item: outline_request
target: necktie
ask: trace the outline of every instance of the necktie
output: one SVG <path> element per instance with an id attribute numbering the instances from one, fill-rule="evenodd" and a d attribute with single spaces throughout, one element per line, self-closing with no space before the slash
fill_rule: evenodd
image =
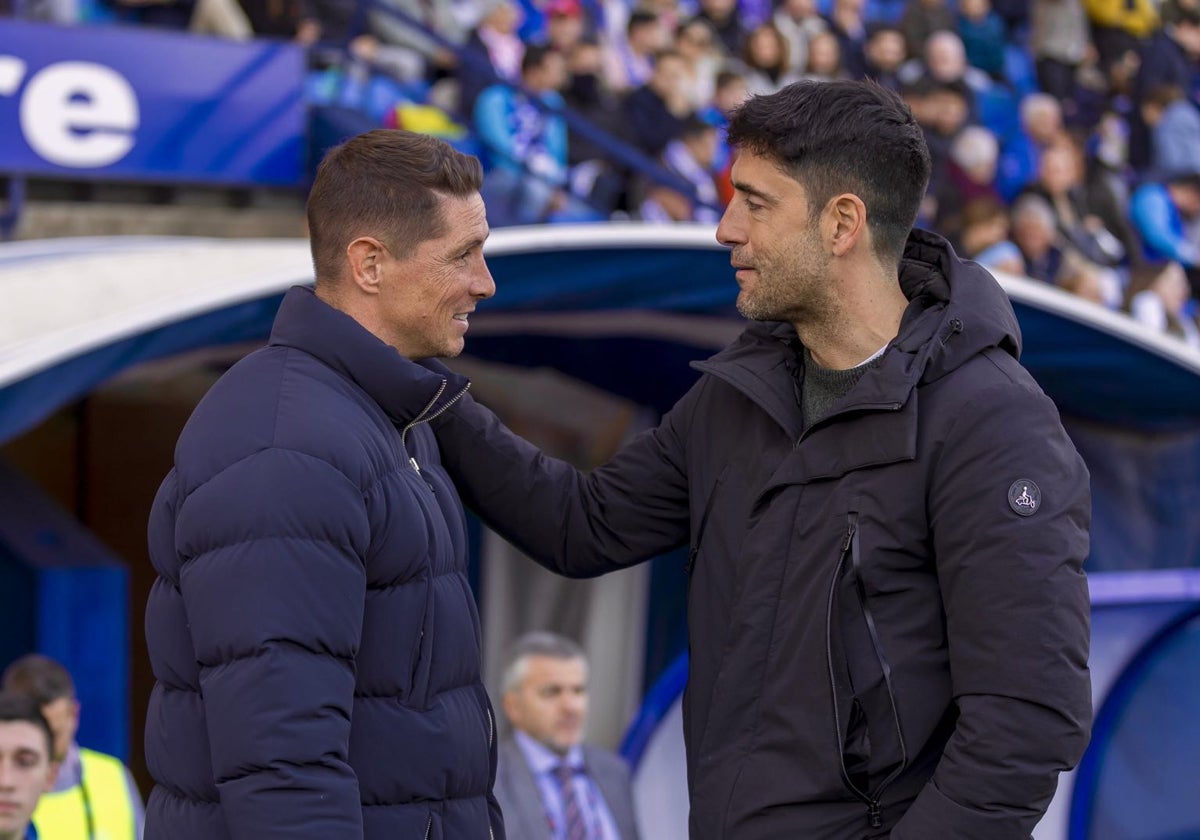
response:
<path id="1" fill-rule="evenodd" d="M 565 830 L 564 840 L 589 840 L 589 834 L 583 811 L 576 793 L 574 782 L 575 769 L 564 763 L 556 767 L 554 771 L 559 783 L 563 806 L 563 814 Z"/>

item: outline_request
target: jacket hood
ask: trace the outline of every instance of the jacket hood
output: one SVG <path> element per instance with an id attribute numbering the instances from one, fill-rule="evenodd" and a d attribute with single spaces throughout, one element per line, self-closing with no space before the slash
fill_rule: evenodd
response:
<path id="1" fill-rule="evenodd" d="M 468 380 L 441 366 L 410 360 L 372 334 L 347 314 L 326 304 L 309 287 L 295 286 L 287 292 L 278 312 L 269 340 L 269 345 L 293 347 L 313 356 L 363 389 L 387 414 L 393 423 L 403 426 L 423 416 L 435 413 L 468 386 Z"/>
<path id="2" fill-rule="evenodd" d="M 1017 359 L 1021 349 L 1020 328 L 1007 295 L 992 275 L 978 264 L 960 259 L 946 240 L 928 231 L 914 230 L 908 239 L 899 272 L 900 285 L 910 303 L 893 346 L 903 353 L 912 354 L 919 381 L 932 381 L 959 367 L 973 357 L 991 348 L 998 348 Z"/>

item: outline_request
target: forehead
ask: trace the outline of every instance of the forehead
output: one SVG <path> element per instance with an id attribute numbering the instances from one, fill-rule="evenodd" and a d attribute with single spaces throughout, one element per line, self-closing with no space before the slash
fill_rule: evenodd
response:
<path id="1" fill-rule="evenodd" d="M 26 721 L 2 721 L 0 725 L 0 754 L 27 751 L 35 752 L 38 756 L 44 759 L 48 758 L 45 732 L 36 724 Z"/>
<path id="2" fill-rule="evenodd" d="M 443 231 L 441 235 L 428 240 L 424 244 L 443 247 L 483 240 L 489 233 L 484 202 L 478 193 L 473 193 L 467 196 L 443 196 L 438 207 L 443 223 Z"/>
<path id="3" fill-rule="evenodd" d="M 547 656 L 536 655 L 529 658 L 527 669 L 527 680 L 532 684 L 563 683 L 576 683 L 583 682 L 586 677 L 586 666 L 581 658 L 572 658 L 566 659 Z"/>
<path id="4" fill-rule="evenodd" d="M 781 202 L 798 200 L 806 202 L 806 194 L 801 184 L 783 170 L 774 159 L 745 150 L 738 152 L 731 171 L 732 182 L 737 189 Z"/>

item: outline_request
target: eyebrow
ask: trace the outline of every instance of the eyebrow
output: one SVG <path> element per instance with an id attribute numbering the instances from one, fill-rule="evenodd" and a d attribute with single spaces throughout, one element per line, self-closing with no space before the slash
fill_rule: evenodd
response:
<path id="1" fill-rule="evenodd" d="M 740 181 L 734 180 L 730 182 L 734 188 L 739 191 L 756 197 L 768 203 L 773 204 L 778 203 L 775 197 L 751 185 Z"/>

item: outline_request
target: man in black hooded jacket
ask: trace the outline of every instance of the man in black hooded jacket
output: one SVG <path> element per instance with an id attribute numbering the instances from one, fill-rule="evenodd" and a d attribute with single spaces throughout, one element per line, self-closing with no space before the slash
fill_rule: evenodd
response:
<path id="1" fill-rule="evenodd" d="M 1091 718 L 1088 666 L 1089 604 L 1084 573 L 1090 514 L 1088 474 L 1049 400 L 1018 362 L 1020 335 L 1011 306 L 995 280 L 977 265 L 960 261 L 941 237 L 911 229 L 930 172 L 920 128 L 897 96 L 870 82 L 800 83 L 748 102 L 731 121 L 734 197 L 716 231 L 736 270 L 739 310 L 754 322 L 728 348 L 696 366 L 702 377 L 660 423 L 588 475 L 541 454 L 467 397 L 435 422 L 448 469 L 469 507 L 548 568 L 579 578 L 621 568 L 690 542 L 689 632 L 690 676 L 683 706 L 693 838 L 892 838 L 896 840 L 1027 838 L 1052 798 L 1059 773 L 1074 766 L 1086 746 Z"/>

